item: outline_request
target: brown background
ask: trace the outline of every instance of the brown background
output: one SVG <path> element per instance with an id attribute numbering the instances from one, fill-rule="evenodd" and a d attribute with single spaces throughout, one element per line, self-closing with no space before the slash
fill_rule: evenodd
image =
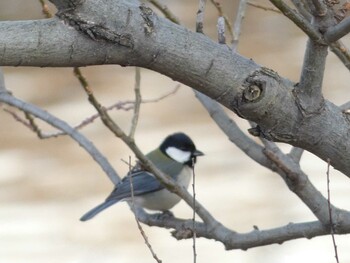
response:
<path id="1" fill-rule="evenodd" d="M 66 137 L 41 141 L 25 127 L 12 119 L 7 113 L 0 112 L 0 262 L 12 263 L 69 262 L 154 262 L 141 237 L 132 214 L 126 204 L 119 204 L 101 214 L 92 221 L 81 223 L 78 219 L 86 211 L 103 200 L 112 189 L 112 185 L 100 169 L 78 145 Z M 196 190 L 198 199 L 225 225 L 239 232 L 250 232 L 255 224 L 261 229 L 277 227 L 293 222 L 311 221 L 315 219 L 311 212 L 290 192 L 278 176 L 254 163 L 227 140 L 195 98 L 190 88 L 182 86 L 176 95 L 158 103 L 142 105 L 140 121 L 135 138 L 145 153 L 157 146 L 167 134 L 180 130 L 189 134 L 206 156 L 199 160 L 196 170 L 197 180 Z M 281 15 L 248 7 L 239 46 L 240 53 L 294 81 L 298 81 L 306 38 L 294 25 Z M 18 97 L 42 107 L 74 125 L 94 113 L 77 81 L 72 74 L 72 69 L 28 68 L 5 68 L 6 86 Z M 333 262 L 334 256 L 331 238 L 327 236 L 310 240 L 300 240 L 243 251 L 225 251 L 220 243 L 203 239 L 197 239 L 198 262 Z M 115 66 L 95 66 L 82 69 L 96 95 L 105 106 L 119 101 L 133 99 L 134 69 Z M 169 230 L 145 227 L 145 230 L 155 251 L 164 262 L 192 262 L 192 241 L 177 241 L 170 237 Z M 106 155 L 120 174 L 127 172 L 127 167 L 121 160 L 127 160 L 132 154 L 121 142 L 110 134 L 98 120 L 82 131 Z M 328 59 L 324 89 L 325 97 L 338 105 L 349 100 L 349 73 L 331 53 Z M 0 4 L 0 20 L 33 19 L 42 18 L 39 1 L 2 0 Z M 156 98 L 172 90 L 177 84 L 165 76 L 142 69 L 142 96 L 146 99 Z M 326 164 L 310 154 L 304 154 L 301 164 L 319 190 L 326 194 Z M 348 178 L 331 169 L 332 199 L 336 205 L 349 209 L 348 195 L 350 184 Z M 194 29 L 197 1 L 183 1 L 167 1 L 168 5 L 187 27 Z M 216 10 L 208 3 L 205 26 L 205 32 L 215 40 Z M 341 262 L 350 261 L 349 236 L 337 236 L 337 243 Z M 113 112 L 116 121 L 125 129 L 129 129 L 131 112 Z M 192 216 L 191 210 L 182 202 L 172 210 L 178 216 L 188 218 Z M 236 1 L 222 1 L 230 18 L 234 14 Z M 245 131 L 248 126 L 245 121 L 230 113 Z M 54 131 L 43 123 L 43 131 Z M 286 152 L 290 146 L 282 145 Z"/>

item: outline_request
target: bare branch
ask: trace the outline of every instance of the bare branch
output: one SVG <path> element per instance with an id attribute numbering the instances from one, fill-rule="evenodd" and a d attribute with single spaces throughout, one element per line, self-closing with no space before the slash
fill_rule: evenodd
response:
<path id="1" fill-rule="evenodd" d="M 300 81 L 296 89 L 296 93 L 301 107 L 305 112 L 311 112 L 319 110 L 323 105 L 324 100 L 322 94 L 322 86 L 325 67 L 328 46 L 320 45 L 313 40 L 309 39 L 307 45 L 304 57 L 304 61 Z"/>
<path id="2" fill-rule="evenodd" d="M 317 220 L 313 222 L 298 223 L 296 224 L 290 223 L 284 226 L 276 228 L 264 230 L 259 230 L 255 229 L 248 233 L 237 233 L 228 229 L 221 225 L 220 225 L 213 231 L 207 228 L 205 224 L 200 222 L 196 222 L 196 229 L 197 237 L 202 237 L 222 242 L 227 250 L 240 249 L 246 250 L 250 248 L 273 244 L 282 244 L 283 242 L 300 238 L 305 238 L 310 239 L 317 236 L 328 235 L 330 230 Z M 167 216 L 163 216 L 162 214 L 148 214 L 143 211 L 145 210 L 138 210 L 137 215 L 140 221 L 148 225 L 174 229 L 173 236 L 178 239 L 185 239 L 192 238 L 192 230 L 193 224 L 192 220 L 185 220 Z M 343 233 L 350 233 L 350 224 L 347 218 L 350 218 L 350 214 L 347 212 L 343 221 Z"/>
<path id="3" fill-rule="evenodd" d="M 335 229 L 333 221 L 332 209 L 331 205 L 330 188 L 330 179 L 329 175 L 330 175 L 329 171 L 330 167 L 330 159 L 328 159 L 327 164 L 327 173 L 326 171 L 327 179 L 327 198 L 328 202 L 329 218 L 331 233 L 332 240 L 335 254 L 336 262 L 339 263 L 338 253 L 337 251 L 337 247 L 335 239 Z"/>
<path id="4" fill-rule="evenodd" d="M 232 52 L 236 52 L 236 51 L 238 44 L 239 39 L 241 32 L 242 22 L 244 18 L 247 4 L 247 0 L 240 0 L 239 5 L 237 11 L 236 17 L 234 22 L 233 33 Z"/>
<path id="5" fill-rule="evenodd" d="M 302 16 L 289 7 L 283 0 L 270 0 L 271 3 L 281 10 L 283 14 L 296 24 L 299 28 L 305 32 L 309 37 L 312 40 L 316 43 L 322 45 L 326 45 L 325 40 L 323 40 L 323 36 L 312 26 L 310 22 L 309 22 L 311 18 L 306 13 Z M 330 44 L 331 49 L 338 57 L 344 64 L 350 70 L 350 52 L 342 43 L 336 42 Z M 300 9 L 305 10 L 303 5 L 299 4 Z M 292 2 L 298 2 L 297 0 Z"/>
<path id="6" fill-rule="evenodd" d="M 324 44 L 323 38 L 321 34 L 310 24 L 308 20 L 307 20 L 302 16 L 294 10 L 287 5 L 283 0 L 270 0 L 270 2 L 274 5 L 287 17 L 292 21 L 302 30 L 314 41 L 321 44 Z"/>
<path id="7" fill-rule="evenodd" d="M 350 50 L 339 40 L 335 42 L 330 44 L 331 51 L 336 54 L 339 59 L 343 62 L 344 66 L 350 70 Z"/>
<path id="8" fill-rule="evenodd" d="M 218 43 L 223 44 L 227 43 L 226 42 L 225 33 L 225 22 L 224 18 L 220 16 L 218 19 L 217 27 L 218 35 Z"/>
<path id="9" fill-rule="evenodd" d="M 278 9 L 271 7 L 263 5 L 262 5 L 259 3 L 257 3 L 253 1 L 247 1 L 247 4 L 253 7 L 264 10 L 265 11 L 271 11 L 276 13 L 281 14 L 281 11 Z"/>
<path id="10" fill-rule="evenodd" d="M 4 76 L 1 66 L 0 68 L 0 93 L 6 93 L 10 92 L 6 89 Z"/>
<path id="11" fill-rule="evenodd" d="M 193 222 L 193 251 L 194 263 L 196 263 L 197 259 L 196 242 L 196 204 L 196 196 L 195 185 L 196 181 L 195 168 L 195 159 L 192 159 L 192 171 L 193 177 L 192 175 L 193 180 L 192 184 L 193 198 L 193 214 L 192 218 Z"/>
<path id="12" fill-rule="evenodd" d="M 164 16 L 170 20 L 171 21 L 177 24 L 180 24 L 179 20 L 171 11 L 167 6 L 162 4 L 157 0 L 146 0 L 152 4 L 162 12 Z"/>
<path id="13" fill-rule="evenodd" d="M 227 31 L 230 35 L 230 36 L 233 40 L 233 32 L 232 25 L 226 14 L 223 12 L 221 4 L 218 1 L 214 0 L 210 0 L 210 1 L 216 8 L 218 12 L 219 17 L 223 17 L 225 22 L 226 28 L 227 26 Z"/>
<path id="14" fill-rule="evenodd" d="M 150 243 L 149 242 L 148 238 L 142 227 L 142 226 L 139 221 L 137 216 L 136 211 L 134 199 L 134 193 L 133 180 L 133 176 L 129 176 L 130 180 L 131 198 L 131 208 L 134 214 L 136 223 L 137 223 L 138 228 L 148 248 L 151 253 L 153 258 L 159 263 L 163 262 L 160 260 L 154 251 Z M 128 164 L 129 168 L 129 173 L 130 173 L 132 169 L 131 162 L 131 158 L 129 155 L 129 160 Z"/>
<path id="15" fill-rule="evenodd" d="M 21 123 L 32 131 L 36 132 L 40 139 L 47 139 L 67 135 L 64 131 L 53 132 L 49 132 L 51 133 L 41 131 L 37 126 L 37 130 L 28 122 L 21 117 L 15 112 L 9 109 L 5 108 L 3 110 L 9 114 L 17 121 Z M 124 101 L 117 102 L 105 108 L 106 111 L 110 111 L 114 109 L 128 111 L 134 108 L 135 101 L 128 100 Z M 177 84 L 173 90 L 158 97 L 159 98 L 141 100 L 141 103 L 145 104 L 150 103 L 155 103 L 160 101 L 164 99 L 177 93 L 181 85 Z M 80 124 L 73 126 L 74 129 L 79 130 L 94 122 L 97 119 L 101 117 L 98 113 L 84 119 Z"/>
<path id="16" fill-rule="evenodd" d="M 205 12 L 206 0 L 199 0 L 199 5 L 196 18 L 196 32 L 201 33 L 203 33 L 203 29 L 204 17 Z"/>
<path id="17" fill-rule="evenodd" d="M 134 114 L 133 115 L 129 137 L 134 138 L 135 133 L 138 122 L 140 112 L 140 108 L 142 101 L 142 99 L 140 89 L 140 84 L 141 76 L 140 69 L 141 68 L 137 67 L 135 69 L 135 85 L 134 89 L 135 95 Z"/>
<path id="18" fill-rule="evenodd" d="M 7 93 L 0 93 L 0 102 L 13 106 L 42 120 L 62 131 L 69 135 L 73 139 L 90 154 L 92 158 L 96 161 L 114 184 L 119 183 L 119 178 L 117 174 L 106 158 L 103 156 L 93 144 L 92 142 L 87 139 L 80 133 L 70 126 L 65 122 L 61 120 L 47 112 L 33 105 L 20 100 Z"/>
<path id="19" fill-rule="evenodd" d="M 338 40 L 349 33 L 350 31 L 350 17 L 348 17 L 342 21 L 338 24 L 333 27 L 329 28 L 324 35 L 325 40 L 330 43 Z"/>
<path id="20" fill-rule="evenodd" d="M 310 181 L 305 173 L 300 169 L 299 165 L 286 155 L 284 155 L 277 147 L 271 148 L 267 147 L 265 151 L 266 156 L 277 165 L 277 167 L 283 171 L 283 173 L 279 173 L 282 177 L 288 186 L 290 190 L 294 192 L 313 213 L 325 226 L 329 226 L 329 221 L 328 202 L 326 198 L 318 191 Z M 332 209 L 337 216 L 337 220 L 342 220 L 340 218 L 344 212 L 331 204 Z"/>
<path id="21" fill-rule="evenodd" d="M 224 111 L 221 105 L 215 101 L 203 94 L 195 91 L 196 96 L 208 112 L 212 118 L 229 139 L 232 142 L 246 154 L 255 161 L 264 166 L 270 168 L 271 166 L 269 161 L 263 153 L 263 147 L 258 144 L 246 135 L 242 131 L 237 125 Z"/>

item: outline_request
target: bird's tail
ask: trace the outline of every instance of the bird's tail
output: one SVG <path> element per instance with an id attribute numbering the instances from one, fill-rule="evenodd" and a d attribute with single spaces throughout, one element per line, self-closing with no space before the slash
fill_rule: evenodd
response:
<path id="1" fill-rule="evenodd" d="M 108 200 L 110 201 L 105 201 L 105 202 L 97 206 L 86 213 L 80 218 L 80 221 L 86 221 L 91 219 L 99 213 L 112 205 L 118 202 L 120 200 Z"/>

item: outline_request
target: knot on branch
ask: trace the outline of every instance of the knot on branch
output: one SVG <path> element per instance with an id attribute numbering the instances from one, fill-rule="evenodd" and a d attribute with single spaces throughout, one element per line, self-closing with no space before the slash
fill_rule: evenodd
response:
<path id="1" fill-rule="evenodd" d="M 61 19 L 71 26 L 75 28 L 77 31 L 81 32 L 90 38 L 95 41 L 102 40 L 112 43 L 120 45 L 125 47 L 132 48 L 134 47 L 134 41 L 131 35 L 126 33 L 122 34 L 116 33 L 114 30 L 110 29 L 103 25 L 96 23 L 92 21 L 88 21 L 77 14 L 71 9 L 69 10 L 62 10 L 55 15 Z"/>
<path id="2" fill-rule="evenodd" d="M 144 30 L 147 36 L 153 33 L 154 31 L 154 24 L 155 26 L 153 19 L 154 21 L 154 13 L 152 9 L 148 7 L 143 4 L 142 3 L 139 7 L 139 8 L 141 12 L 141 16 L 143 19 L 145 23 L 144 24 Z"/>
<path id="3" fill-rule="evenodd" d="M 249 85 L 243 92 L 243 99 L 245 99 L 247 101 L 252 102 L 258 99 L 262 93 L 262 86 L 264 85 L 260 85 L 252 84 L 253 85 Z"/>
<path id="4" fill-rule="evenodd" d="M 182 229 L 175 230 L 174 229 L 171 233 L 172 236 L 178 240 L 189 239 L 193 237 L 193 230 L 189 228 L 180 228 Z"/>
<path id="5" fill-rule="evenodd" d="M 262 100 L 265 96 L 267 86 L 271 79 L 276 80 L 280 83 L 280 78 L 277 73 L 270 69 L 263 67 L 252 73 L 247 77 L 242 85 L 241 93 L 240 91 L 235 98 L 235 100 L 231 103 L 232 107 L 236 113 L 240 116 L 244 118 L 249 117 L 245 114 L 243 114 L 241 108 L 254 107 L 258 107 L 254 104 Z M 260 109 L 255 109 L 258 110 Z"/>

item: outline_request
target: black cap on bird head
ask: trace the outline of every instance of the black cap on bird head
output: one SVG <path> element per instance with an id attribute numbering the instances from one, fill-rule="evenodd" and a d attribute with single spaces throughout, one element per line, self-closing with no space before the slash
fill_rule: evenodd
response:
<path id="1" fill-rule="evenodd" d="M 197 150 L 193 142 L 190 137 L 180 131 L 179 133 L 175 133 L 166 137 L 164 141 L 160 144 L 160 150 L 165 154 L 176 161 L 192 166 L 192 164 L 196 162 L 196 157 L 204 155 L 201 151 Z"/>

